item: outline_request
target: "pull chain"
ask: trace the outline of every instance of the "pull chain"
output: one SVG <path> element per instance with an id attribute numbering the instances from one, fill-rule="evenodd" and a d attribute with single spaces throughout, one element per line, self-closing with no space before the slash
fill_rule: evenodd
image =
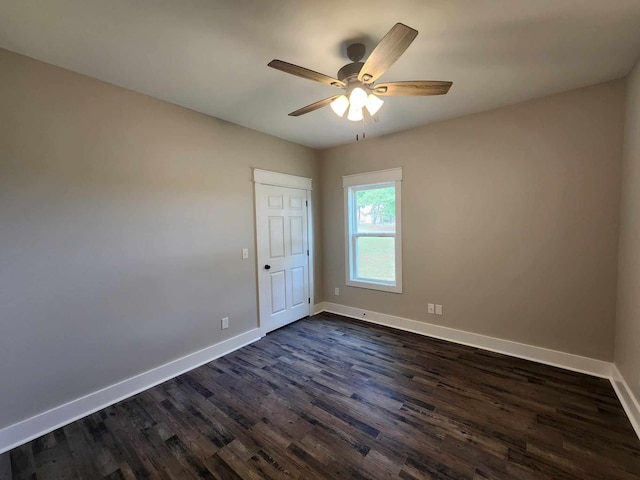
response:
<path id="1" fill-rule="evenodd" d="M 365 119 L 363 116 L 362 123 L 362 140 L 364 140 L 366 139 L 365 126 Z M 359 140 L 359 134 L 356 134 L 356 142 L 360 141 Z"/>

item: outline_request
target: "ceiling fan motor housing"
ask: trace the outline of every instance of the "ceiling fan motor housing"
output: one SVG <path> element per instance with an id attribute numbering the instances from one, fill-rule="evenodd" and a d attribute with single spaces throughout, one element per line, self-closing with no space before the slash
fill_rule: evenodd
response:
<path id="1" fill-rule="evenodd" d="M 357 77 L 360 71 L 365 64 L 361 62 L 355 62 L 346 65 L 341 68 L 338 72 L 337 77 L 340 81 L 347 83 Z"/>

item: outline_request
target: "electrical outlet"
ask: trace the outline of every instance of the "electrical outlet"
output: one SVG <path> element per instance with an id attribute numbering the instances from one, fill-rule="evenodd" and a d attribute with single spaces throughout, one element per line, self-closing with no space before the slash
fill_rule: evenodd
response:
<path id="1" fill-rule="evenodd" d="M 222 329 L 226 329 L 229 328 L 229 318 L 227 317 L 223 317 L 221 321 L 221 327 Z"/>
<path id="2" fill-rule="evenodd" d="M 435 311 L 436 315 L 443 315 L 443 309 L 442 305 L 438 304 L 436 304 L 435 307 Z"/>
<path id="3" fill-rule="evenodd" d="M 248 252 L 248 248 L 243 248 L 242 251 L 242 258 L 244 259 L 248 259 L 249 254 Z"/>
<path id="4" fill-rule="evenodd" d="M 435 305 L 432 303 L 428 303 L 428 313 L 430 314 L 434 314 L 435 312 Z"/>
<path id="5" fill-rule="evenodd" d="M 340 294 L 339 289 L 337 286 L 334 291 L 334 294 L 337 296 L 341 295 Z"/>

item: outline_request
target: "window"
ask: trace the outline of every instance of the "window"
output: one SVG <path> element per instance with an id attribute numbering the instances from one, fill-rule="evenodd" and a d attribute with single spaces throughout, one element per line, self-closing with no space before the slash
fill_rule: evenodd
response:
<path id="1" fill-rule="evenodd" d="M 345 196 L 346 246 L 346 285 L 398 293 L 402 293 L 401 216 L 401 191 L 402 169 L 394 169 L 347 176 L 342 177 Z"/>

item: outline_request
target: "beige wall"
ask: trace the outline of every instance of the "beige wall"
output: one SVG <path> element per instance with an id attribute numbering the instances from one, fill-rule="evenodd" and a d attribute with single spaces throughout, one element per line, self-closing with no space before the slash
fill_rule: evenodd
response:
<path id="1" fill-rule="evenodd" d="M 618 286 L 617 321 L 616 327 L 615 360 L 618 368 L 637 399 L 640 399 L 640 61 L 627 81 L 626 121 L 625 126 L 623 163 L 622 172 L 622 189 Z"/>
<path id="2" fill-rule="evenodd" d="M 59 404 L 256 327 L 257 313 L 252 166 L 317 178 L 317 155 L 315 151 L 20 56 L 0 49 L 0 377 L 3 383 L 0 398 L 0 428 Z M 230 316 L 231 328 L 220 331 L 220 317 Z M 250 260 L 241 260 L 241 247 L 250 247 Z"/>
<path id="3" fill-rule="evenodd" d="M 331 149 L 321 153 L 325 301 L 361 308 L 605 360 L 613 358 L 619 198 L 624 101 L 624 81 L 616 81 L 484 113 Z M 383 169 L 403 166 L 403 244 L 404 294 L 394 294 L 345 286 L 342 175 Z M 427 315 L 427 302 L 444 304 L 444 316 Z M 333 295 L 334 287 L 340 287 L 340 297 Z M 425 108 L 429 108 L 429 99 L 422 99 Z"/>
<path id="4" fill-rule="evenodd" d="M 314 177 L 315 192 L 316 260 L 316 301 L 325 300 L 606 360 L 613 359 L 616 271 L 624 99 L 624 81 L 618 81 L 321 152 L 296 145 L 45 64 L 0 49 L 0 377 L 5 387 L 0 398 L 1 427 L 257 326 L 252 167 Z M 344 286 L 343 201 L 341 175 L 403 166 L 404 294 L 398 295 Z M 638 137 L 640 84 L 637 67 L 628 97 L 618 330 L 616 360 L 638 395 L 639 373 L 639 309 L 633 293 L 638 291 L 640 272 L 638 244 Z M 426 302 L 444 303 L 444 317 L 426 315 Z M 221 332 L 218 319 L 229 315 L 232 328 Z M 250 247 L 251 259 L 241 261 L 240 248 Z M 333 295 L 334 286 L 341 289 L 340 298 Z"/>

